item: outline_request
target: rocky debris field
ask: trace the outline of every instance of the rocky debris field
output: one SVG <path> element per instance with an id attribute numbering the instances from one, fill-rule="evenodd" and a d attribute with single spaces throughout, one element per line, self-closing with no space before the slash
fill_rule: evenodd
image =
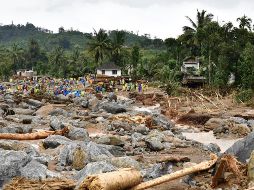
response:
<path id="1" fill-rule="evenodd" d="M 48 180 L 59 179 L 72 181 L 70 189 L 78 189 L 80 184 L 87 176 L 102 173 L 116 171 L 122 168 L 133 168 L 141 172 L 144 182 L 188 167 L 209 159 L 210 152 L 222 156 L 220 147 L 213 143 L 205 144 L 186 138 L 182 132 L 193 132 L 212 131 L 217 138 L 243 138 L 225 152 L 237 158 L 239 162 L 245 164 L 249 162 L 249 178 L 254 180 L 253 166 L 254 132 L 253 110 L 249 109 L 244 112 L 232 113 L 238 109 L 228 112 L 224 110 L 204 113 L 195 108 L 195 103 L 191 107 L 182 101 L 177 101 L 178 108 L 169 104 L 168 97 L 162 92 L 146 94 L 131 94 L 127 97 L 113 97 L 112 93 L 99 98 L 90 94 L 80 98 L 68 99 L 63 96 L 56 97 L 57 101 L 32 97 L 21 98 L 11 94 L 1 96 L 0 112 L 1 116 L 0 123 L 0 189 L 12 189 L 10 183 L 15 184 L 16 177 L 31 180 Z M 157 186 L 150 189 L 211 189 L 211 180 L 214 169 L 193 175 L 189 175 Z M 12 140 L 13 135 L 40 133 L 44 131 L 53 131 L 45 138 L 38 139 L 38 136 L 30 140 Z M 247 187 L 246 183 L 232 183 L 222 188 L 230 189 L 235 188 L 241 189 Z M 53 132 L 60 131 L 68 127 L 68 132 L 61 135 Z M 11 134 L 9 140 L 3 139 L 5 134 Z M 63 190 L 65 184 L 61 181 L 58 188 L 63 184 Z M 188 124 L 188 128 L 178 124 Z"/>

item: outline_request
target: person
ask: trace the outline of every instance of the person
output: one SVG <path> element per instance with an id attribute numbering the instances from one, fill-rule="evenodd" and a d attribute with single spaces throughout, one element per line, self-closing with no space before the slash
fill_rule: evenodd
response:
<path id="1" fill-rule="evenodd" d="M 138 85 L 138 92 L 141 93 L 142 91 L 142 86 L 140 82 Z"/>

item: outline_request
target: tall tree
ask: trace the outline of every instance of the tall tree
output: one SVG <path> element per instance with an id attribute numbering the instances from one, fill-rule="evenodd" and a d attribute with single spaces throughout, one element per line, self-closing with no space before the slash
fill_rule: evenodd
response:
<path id="1" fill-rule="evenodd" d="M 18 46 L 18 45 L 14 43 L 12 46 L 11 50 L 9 52 L 10 56 L 12 60 L 12 64 L 13 68 L 12 68 L 15 73 L 18 72 L 16 71 L 22 67 L 22 63 L 24 60 L 24 50 Z"/>
<path id="2" fill-rule="evenodd" d="M 192 26 L 184 26 L 183 29 L 184 33 L 188 36 L 188 43 L 193 45 L 196 46 L 197 46 L 198 50 L 197 54 L 200 56 L 202 51 L 202 42 L 205 38 L 205 35 L 204 28 L 208 23 L 212 21 L 213 17 L 213 15 L 209 13 L 207 14 L 205 10 L 202 10 L 200 13 L 198 9 L 197 12 L 197 19 L 195 23 L 190 17 L 186 16 L 186 17 L 190 22 Z"/>
<path id="3" fill-rule="evenodd" d="M 106 55 L 108 55 L 110 48 L 110 40 L 108 36 L 108 35 L 105 30 L 101 29 L 98 32 L 94 30 L 94 35 L 91 39 L 89 43 L 88 42 L 90 53 L 91 51 L 94 55 L 95 63 L 96 61 L 97 65 L 101 64 L 103 61 Z"/>
<path id="4" fill-rule="evenodd" d="M 118 65 L 123 66 L 123 51 L 125 40 L 125 32 L 123 31 L 115 31 L 114 34 L 112 42 L 112 60 Z"/>
<path id="5" fill-rule="evenodd" d="M 251 27 L 252 19 L 247 17 L 245 14 L 244 16 L 237 18 L 237 22 L 239 22 L 239 28 L 242 29 L 249 29 L 247 30 L 251 31 Z"/>

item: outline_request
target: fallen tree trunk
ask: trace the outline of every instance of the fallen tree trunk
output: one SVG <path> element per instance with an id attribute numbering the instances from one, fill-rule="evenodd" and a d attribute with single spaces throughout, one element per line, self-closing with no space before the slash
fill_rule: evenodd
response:
<path id="1" fill-rule="evenodd" d="M 175 172 L 167 175 L 165 175 L 156 179 L 151 180 L 146 182 L 144 182 L 131 189 L 132 190 L 142 190 L 158 185 L 166 182 L 171 181 L 184 176 L 195 173 L 197 172 L 206 170 L 212 167 L 216 162 L 218 158 L 215 154 L 211 155 L 211 160 L 209 161 L 203 162 L 194 166 L 178 171 Z"/>
<path id="2" fill-rule="evenodd" d="M 40 189 L 43 190 L 74 190 L 76 184 L 75 181 L 68 179 L 62 179 L 54 178 L 42 180 L 34 180 L 23 178 L 14 178 L 7 184 L 3 187 L 3 190 L 36 190 Z"/>
<path id="3" fill-rule="evenodd" d="M 17 140 L 29 140 L 44 139 L 51 135 L 60 135 L 65 136 L 69 131 L 68 127 L 66 127 L 61 130 L 51 131 L 40 131 L 32 133 L 21 134 L 5 133 L 0 133 L 0 139 L 4 139 Z"/>
<path id="4" fill-rule="evenodd" d="M 142 181 L 142 177 L 140 172 L 136 170 L 128 168 L 129 169 L 122 169 L 118 171 L 100 174 L 96 175 L 88 176 L 81 184 L 79 188 L 81 190 L 122 190 L 127 189 L 133 187 L 138 184 Z"/>

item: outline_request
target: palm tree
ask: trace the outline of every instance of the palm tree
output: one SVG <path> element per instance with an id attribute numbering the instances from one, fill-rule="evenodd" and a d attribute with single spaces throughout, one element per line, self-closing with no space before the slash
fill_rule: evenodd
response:
<path id="1" fill-rule="evenodd" d="M 9 50 L 9 53 L 12 60 L 13 71 L 16 73 L 17 71 L 17 69 L 21 68 L 22 61 L 24 60 L 24 53 L 23 49 L 18 46 L 18 45 L 14 43 L 12 46 L 11 50 Z"/>
<path id="2" fill-rule="evenodd" d="M 249 29 L 247 30 L 251 31 L 251 27 L 252 19 L 247 17 L 245 14 L 244 16 L 237 18 L 237 22 L 239 22 L 239 28 L 242 29 Z"/>
<path id="3" fill-rule="evenodd" d="M 121 65 L 121 61 L 123 46 L 124 48 L 125 38 L 125 32 L 123 31 L 116 31 L 115 30 L 114 35 L 112 42 L 112 58 L 115 63 L 119 65 Z"/>
<path id="4" fill-rule="evenodd" d="M 95 63 L 96 61 L 97 65 L 101 64 L 106 55 L 109 53 L 110 47 L 110 40 L 108 36 L 108 35 L 105 30 L 101 29 L 97 32 L 94 29 L 94 35 L 89 43 L 88 43 L 90 51 L 94 53 Z"/>
<path id="5" fill-rule="evenodd" d="M 206 25 L 211 22 L 213 18 L 213 14 L 208 13 L 207 15 L 205 10 L 202 10 L 200 13 L 198 9 L 197 11 L 197 20 L 195 23 L 190 17 L 186 16 L 186 17 L 190 22 L 192 26 L 184 26 L 183 29 L 184 32 L 187 36 L 188 41 L 187 43 L 197 46 L 198 46 L 199 50 L 199 55 L 201 55 L 202 41 L 205 37 L 204 32 L 204 30 L 203 30 Z"/>

